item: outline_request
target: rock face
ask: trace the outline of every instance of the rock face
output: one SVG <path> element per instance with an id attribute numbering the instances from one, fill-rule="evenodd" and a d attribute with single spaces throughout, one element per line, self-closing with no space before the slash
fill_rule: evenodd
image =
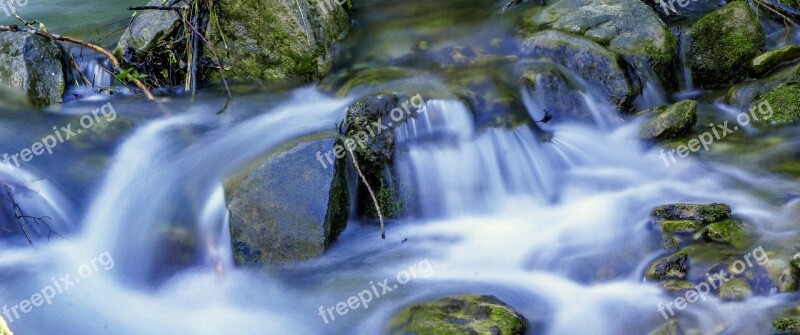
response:
<path id="1" fill-rule="evenodd" d="M 519 335 L 526 334 L 528 326 L 527 320 L 513 309 L 493 296 L 462 295 L 445 298 L 405 308 L 396 314 L 390 324 L 388 334 L 414 334 L 487 335 L 498 334 L 509 335 Z"/>
<path id="2" fill-rule="evenodd" d="M 277 155 L 263 159 L 230 180 L 225 185 L 227 206 L 231 212 L 230 228 L 236 263 L 240 265 L 261 265 L 278 264 L 296 260 L 305 260 L 320 256 L 336 239 L 346 225 L 349 205 L 349 197 L 344 171 L 345 159 L 337 159 L 333 165 L 325 167 L 318 160 L 318 152 L 322 154 L 333 150 L 337 140 L 333 138 L 319 138 L 307 140 Z"/>
<path id="3" fill-rule="evenodd" d="M 630 105 L 639 92 L 631 83 L 626 70 L 618 55 L 606 49 L 598 43 L 585 38 L 575 36 L 557 31 L 550 30 L 534 33 L 523 41 L 523 52 L 529 56 L 538 57 L 544 57 L 575 72 L 589 82 L 590 86 L 596 87 L 607 100 L 618 107 L 623 108 Z"/>
<path id="4" fill-rule="evenodd" d="M 27 94 L 29 100 L 33 105 L 41 107 L 61 102 L 64 94 L 66 78 L 65 73 L 65 66 L 63 62 L 64 50 L 58 43 L 48 41 L 44 38 L 26 33 L 20 32 L 0 32 L 0 83 L 21 90 Z"/>
<path id="5" fill-rule="evenodd" d="M 695 126 L 697 119 L 697 102 L 692 100 L 685 100 L 668 107 L 664 106 L 653 108 L 643 113 L 653 112 L 658 114 L 646 122 L 643 126 L 640 132 L 640 137 L 649 140 L 669 140 L 683 135 L 689 132 Z"/>
<path id="6" fill-rule="evenodd" d="M 733 82 L 744 77 L 747 73 L 753 58 L 764 52 L 766 43 L 765 34 L 755 14 L 751 12 L 749 5 L 744 1 L 736 1 L 730 3 L 722 8 L 705 16 L 696 22 L 692 27 L 690 50 L 690 65 L 693 76 L 698 84 L 703 86 L 722 85 Z"/>
<path id="7" fill-rule="evenodd" d="M 656 13 L 640 0 L 561 0 L 546 8 L 530 19 L 532 23 L 539 26 L 546 26 L 552 29 L 584 36 L 605 46 L 611 51 L 623 56 L 626 60 L 640 68 L 650 68 L 660 75 L 665 75 L 676 54 L 677 40 Z"/>
<path id="8" fill-rule="evenodd" d="M 216 26 L 210 26 L 209 37 L 223 59 L 227 70 L 226 75 L 235 79 L 272 79 L 295 78 L 307 80 L 317 79 L 329 69 L 330 46 L 350 28 L 350 20 L 344 8 L 332 1 L 326 0 L 232 0 L 219 2 L 219 21 L 222 31 L 216 31 Z"/>

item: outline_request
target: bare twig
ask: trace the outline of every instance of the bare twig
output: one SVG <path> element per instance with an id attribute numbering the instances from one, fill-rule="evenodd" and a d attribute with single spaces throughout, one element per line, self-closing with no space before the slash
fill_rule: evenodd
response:
<path id="1" fill-rule="evenodd" d="M 377 197 L 375 195 L 365 176 L 362 172 L 357 161 L 356 155 L 353 152 L 346 144 L 345 147 L 351 156 L 353 161 L 353 164 L 360 178 L 365 185 L 371 197 L 375 207 L 380 222 L 381 228 L 381 238 L 385 240 L 385 227 L 384 220 Z"/>
<path id="2" fill-rule="evenodd" d="M 10 185 L 3 185 L 6 191 L 5 197 L 11 203 L 15 218 L 23 234 L 30 245 L 33 246 L 33 243 L 25 227 L 25 220 L 31 220 L 35 223 L 45 226 L 48 230 L 48 240 L 53 235 L 55 235 L 64 238 L 64 236 L 55 231 L 44 219 L 52 219 L 46 216 L 38 217 L 31 216 L 24 213 L 21 207 L 15 199 L 12 191 Z"/>

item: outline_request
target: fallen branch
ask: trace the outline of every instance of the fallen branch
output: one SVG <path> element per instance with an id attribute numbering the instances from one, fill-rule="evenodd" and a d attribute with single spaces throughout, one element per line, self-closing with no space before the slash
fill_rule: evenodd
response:
<path id="1" fill-rule="evenodd" d="M 374 193 L 365 176 L 362 172 L 357 161 L 356 156 L 350 148 L 346 145 L 344 146 L 351 156 L 353 161 L 353 164 L 360 178 L 365 185 L 370 195 L 375 207 L 380 222 L 381 228 L 381 238 L 385 240 L 385 226 L 383 217 L 379 203 L 377 198 Z"/>
<path id="2" fill-rule="evenodd" d="M 46 216 L 40 217 L 36 217 L 25 214 L 20 206 L 15 199 L 12 191 L 10 185 L 3 185 L 6 191 L 5 198 L 11 203 L 15 218 L 24 236 L 30 245 L 33 246 L 33 243 L 25 227 L 25 220 L 31 220 L 35 223 L 43 225 L 48 229 L 48 240 L 54 235 L 64 238 L 64 236 L 55 231 L 44 219 L 52 219 Z"/>

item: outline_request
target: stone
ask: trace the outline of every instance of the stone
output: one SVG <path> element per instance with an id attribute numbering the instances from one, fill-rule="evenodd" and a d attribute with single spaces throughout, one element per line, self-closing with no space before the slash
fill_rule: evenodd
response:
<path id="1" fill-rule="evenodd" d="M 755 76 L 762 76 L 780 64 L 786 62 L 797 60 L 800 56 L 800 46 L 790 44 L 783 47 L 768 51 L 754 58 L 751 64 L 751 70 Z"/>
<path id="2" fill-rule="evenodd" d="M 647 280 L 686 279 L 689 265 L 689 259 L 685 252 L 677 252 L 677 253 L 664 257 L 654 262 L 646 272 L 645 277 Z"/>
<path id="3" fill-rule="evenodd" d="M 738 278 L 733 278 L 723 284 L 720 287 L 718 294 L 719 297 L 724 300 L 742 300 L 746 298 L 751 297 L 753 294 L 752 290 L 749 285 L 745 280 Z"/>
<path id="4" fill-rule="evenodd" d="M 66 83 L 66 67 L 64 63 L 65 51 L 57 42 L 53 42 L 39 36 L 21 32 L 0 32 L 0 84 L 19 90 L 26 94 L 30 103 L 35 106 L 42 107 L 62 102 Z"/>
<path id="5" fill-rule="evenodd" d="M 465 295 L 458 295 L 444 298 L 407 307 L 395 314 L 388 326 L 388 334 L 470 335 L 492 335 L 496 334 L 513 335 L 522 335 L 527 333 L 528 323 L 526 319 L 512 308 L 493 296 Z"/>
<path id="6" fill-rule="evenodd" d="M 648 120 L 642 127 L 640 133 L 641 138 L 649 140 L 658 140 L 660 141 L 673 139 L 681 136 L 691 131 L 697 121 L 697 102 L 692 100 L 685 100 L 668 107 L 664 106 L 660 107 L 655 107 L 642 113 L 651 112 L 658 115 Z"/>

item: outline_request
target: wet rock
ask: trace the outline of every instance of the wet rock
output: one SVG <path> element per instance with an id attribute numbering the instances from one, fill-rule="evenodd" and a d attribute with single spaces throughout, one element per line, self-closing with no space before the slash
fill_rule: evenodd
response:
<path id="1" fill-rule="evenodd" d="M 583 105 L 583 99 L 580 92 L 586 90 L 578 84 L 571 80 L 570 77 L 554 66 L 548 64 L 540 67 L 532 67 L 525 70 L 523 74 L 523 81 L 530 90 L 532 97 L 540 102 L 543 108 L 557 119 L 575 121 L 573 120 L 587 121 L 592 119 L 591 115 Z"/>
<path id="2" fill-rule="evenodd" d="M 762 76 L 780 64 L 786 62 L 797 60 L 800 56 L 800 46 L 792 45 L 786 45 L 786 46 L 765 52 L 752 60 L 751 70 L 755 76 Z"/>
<path id="3" fill-rule="evenodd" d="M 42 107 L 61 102 L 64 94 L 66 78 L 65 65 L 63 61 L 65 53 L 63 49 L 58 43 L 49 41 L 43 37 L 21 32 L 0 32 L 0 84 L 22 91 L 27 95 L 29 102 L 35 106 Z"/>
<path id="4" fill-rule="evenodd" d="M 694 285 L 690 282 L 686 280 L 667 280 L 659 282 L 659 285 L 666 291 L 670 293 L 680 294 L 686 291 L 694 289 Z"/>
<path id="5" fill-rule="evenodd" d="M 521 335 L 526 334 L 528 326 L 527 320 L 513 309 L 493 296 L 465 295 L 444 298 L 404 308 L 393 317 L 388 328 L 388 334 L 420 334 L 487 335 L 500 334 L 511 335 Z"/>
<path id="6" fill-rule="evenodd" d="M 629 63 L 634 64 L 639 70 L 650 69 L 663 77 L 672 77 L 671 65 L 677 51 L 677 39 L 653 10 L 639 0 L 561 0 L 541 10 L 535 9 L 528 19 L 528 26 L 547 28 L 584 36 L 605 46 L 611 51 L 623 56 Z"/>
<path id="7" fill-rule="evenodd" d="M 337 138 L 309 138 L 280 153 L 262 158 L 227 181 L 225 188 L 227 206 L 231 213 L 230 225 L 232 242 L 236 263 L 240 265 L 267 265 L 314 258 L 319 256 L 332 245 L 346 225 L 349 205 L 348 187 L 345 178 L 344 159 L 333 157 L 331 164 L 319 155 L 334 151 Z"/>
<path id="8" fill-rule="evenodd" d="M 765 34 L 755 14 L 751 12 L 749 5 L 744 1 L 736 1 L 728 4 L 722 8 L 703 17 L 692 26 L 692 41 L 690 45 L 690 67 L 696 82 L 702 86 L 716 86 L 734 82 L 744 77 L 750 67 L 751 60 L 764 51 L 766 42 Z"/>
<path id="9" fill-rule="evenodd" d="M 146 10 L 141 12 L 132 19 L 130 24 L 121 37 L 115 50 L 115 54 L 124 56 L 123 59 L 128 59 L 130 54 L 143 55 L 166 37 L 176 32 L 181 25 L 181 20 L 179 16 L 175 11 L 167 10 Z M 146 5 L 151 6 L 161 6 L 164 0 L 152 0 Z M 185 1 L 180 1 L 174 6 L 179 7 L 185 7 Z"/>
<path id="10" fill-rule="evenodd" d="M 778 318 L 772 321 L 772 325 L 774 330 L 776 334 L 785 335 L 796 335 L 800 334 L 800 316 L 794 316 L 788 317 Z"/>
<path id="11" fill-rule="evenodd" d="M 798 270 L 785 261 L 774 259 L 770 259 L 766 266 L 770 279 L 775 285 L 778 291 L 782 293 L 798 291 Z"/>
<path id="12" fill-rule="evenodd" d="M 333 1 L 302 0 L 230 0 L 218 2 L 219 27 L 223 30 L 218 32 L 216 25 L 209 25 L 209 40 L 221 51 L 227 77 L 235 79 L 290 79 L 313 80 L 320 78 L 330 67 L 331 45 L 346 33 L 350 26 L 350 19 L 344 8 Z"/>
<path id="13" fill-rule="evenodd" d="M 2 316 L 0 316 L 0 335 L 13 335 L 13 332 L 11 332 Z"/>
<path id="14" fill-rule="evenodd" d="M 689 233 L 694 232 L 703 227 L 701 221 L 687 220 L 661 220 L 656 222 L 662 232 L 667 233 Z"/>
<path id="15" fill-rule="evenodd" d="M 643 126 L 640 132 L 640 137 L 649 140 L 660 140 L 660 141 L 672 139 L 679 137 L 689 132 L 693 128 L 697 121 L 697 102 L 692 100 L 685 100 L 668 107 L 664 106 L 653 108 L 641 113 L 653 113 L 657 115 L 646 122 Z"/>
<path id="16" fill-rule="evenodd" d="M 675 204 L 665 205 L 654 208 L 651 212 L 651 216 L 657 219 L 670 220 L 695 220 L 707 223 L 713 222 L 724 219 L 729 218 L 731 214 L 731 209 L 728 205 L 716 203 L 706 205 L 694 204 Z"/>
<path id="17" fill-rule="evenodd" d="M 671 319 L 663 324 L 662 326 L 655 330 L 649 333 L 648 335 L 680 335 L 679 323 L 676 319 Z"/>
<path id="18" fill-rule="evenodd" d="M 753 124 L 759 127 L 781 126 L 793 124 L 800 120 L 800 85 L 792 82 L 787 82 L 777 87 L 759 98 L 750 105 L 750 109 L 759 112 L 759 106 L 769 106 L 772 115 L 763 115 L 756 120 L 753 120 Z"/>
<path id="19" fill-rule="evenodd" d="M 591 87 L 597 88 L 605 99 L 617 107 L 625 109 L 632 103 L 634 98 L 639 94 L 641 88 L 634 87 L 629 79 L 627 69 L 618 55 L 606 49 L 598 43 L 588 39 L 567 34 L 559 31 L 547 30 L 530 35 L 523 41 L 523 53 L 533 57 L 544 57 L 573 71 L 588 82 Z M 589 63 L 593 66 L 585 66 Z"/>
<path id="20" fill-rule="evenodd" d="M 749 285 L 745 280 L 738 278 L 733 278 L 723 284 L 719 289 L 718 295 L 721 299 L 728 300 L 742 300 L 746 298 L 751 297 L 753 294 L 752 290 Z"/>
<path id="21" fill-rule="evenodd" d="M 346 137 L 354 140 L 356 144 L 354 152 L 361 169 L 370 185 L 374 191 L 384 217 L 389 218 L 398 216 L 403 210 L 403 204 L 397 195 L 392 171 L 395 146 L 394 134 L 392 128 L 399 126 L 391 118 L 391 111 L 399 108 L 407 119 L 414 116 L 418 111 L 415 106 L 422 106 L 424 102 L 423 98 L 419 95 L 412 97 L 399 96 L 394 94 L 381 94 L 365 98 L 348 107 L 346 113 Z M 377 213 L 374 208 L 374 204 L 363 183 L 359 183 L 357 207 L 360 212 L 371 218 L 377 218 Z M 410 113 L 405 113 L 404 102 Z"/>
<path id="22" fill-rule="evenodd" d="M 728 243 L 735 246 L 740 247 L 746 246 L 749 242 L 747 227 L 740 219 L 735 218 L 728 219 L 712 223 L 705 227 L 700 233 L 702 237 L 708 240 L 719 242 Z"/>
<path id="23" fill-rule="evenodd" d="M 685 279 L 687 275 L 689 264 L 689 259 L 685 252 L 680 252 L 664 257 L 654 262 L 646 272 L 645 277 L 648 280 L 682 279 Z"/>

